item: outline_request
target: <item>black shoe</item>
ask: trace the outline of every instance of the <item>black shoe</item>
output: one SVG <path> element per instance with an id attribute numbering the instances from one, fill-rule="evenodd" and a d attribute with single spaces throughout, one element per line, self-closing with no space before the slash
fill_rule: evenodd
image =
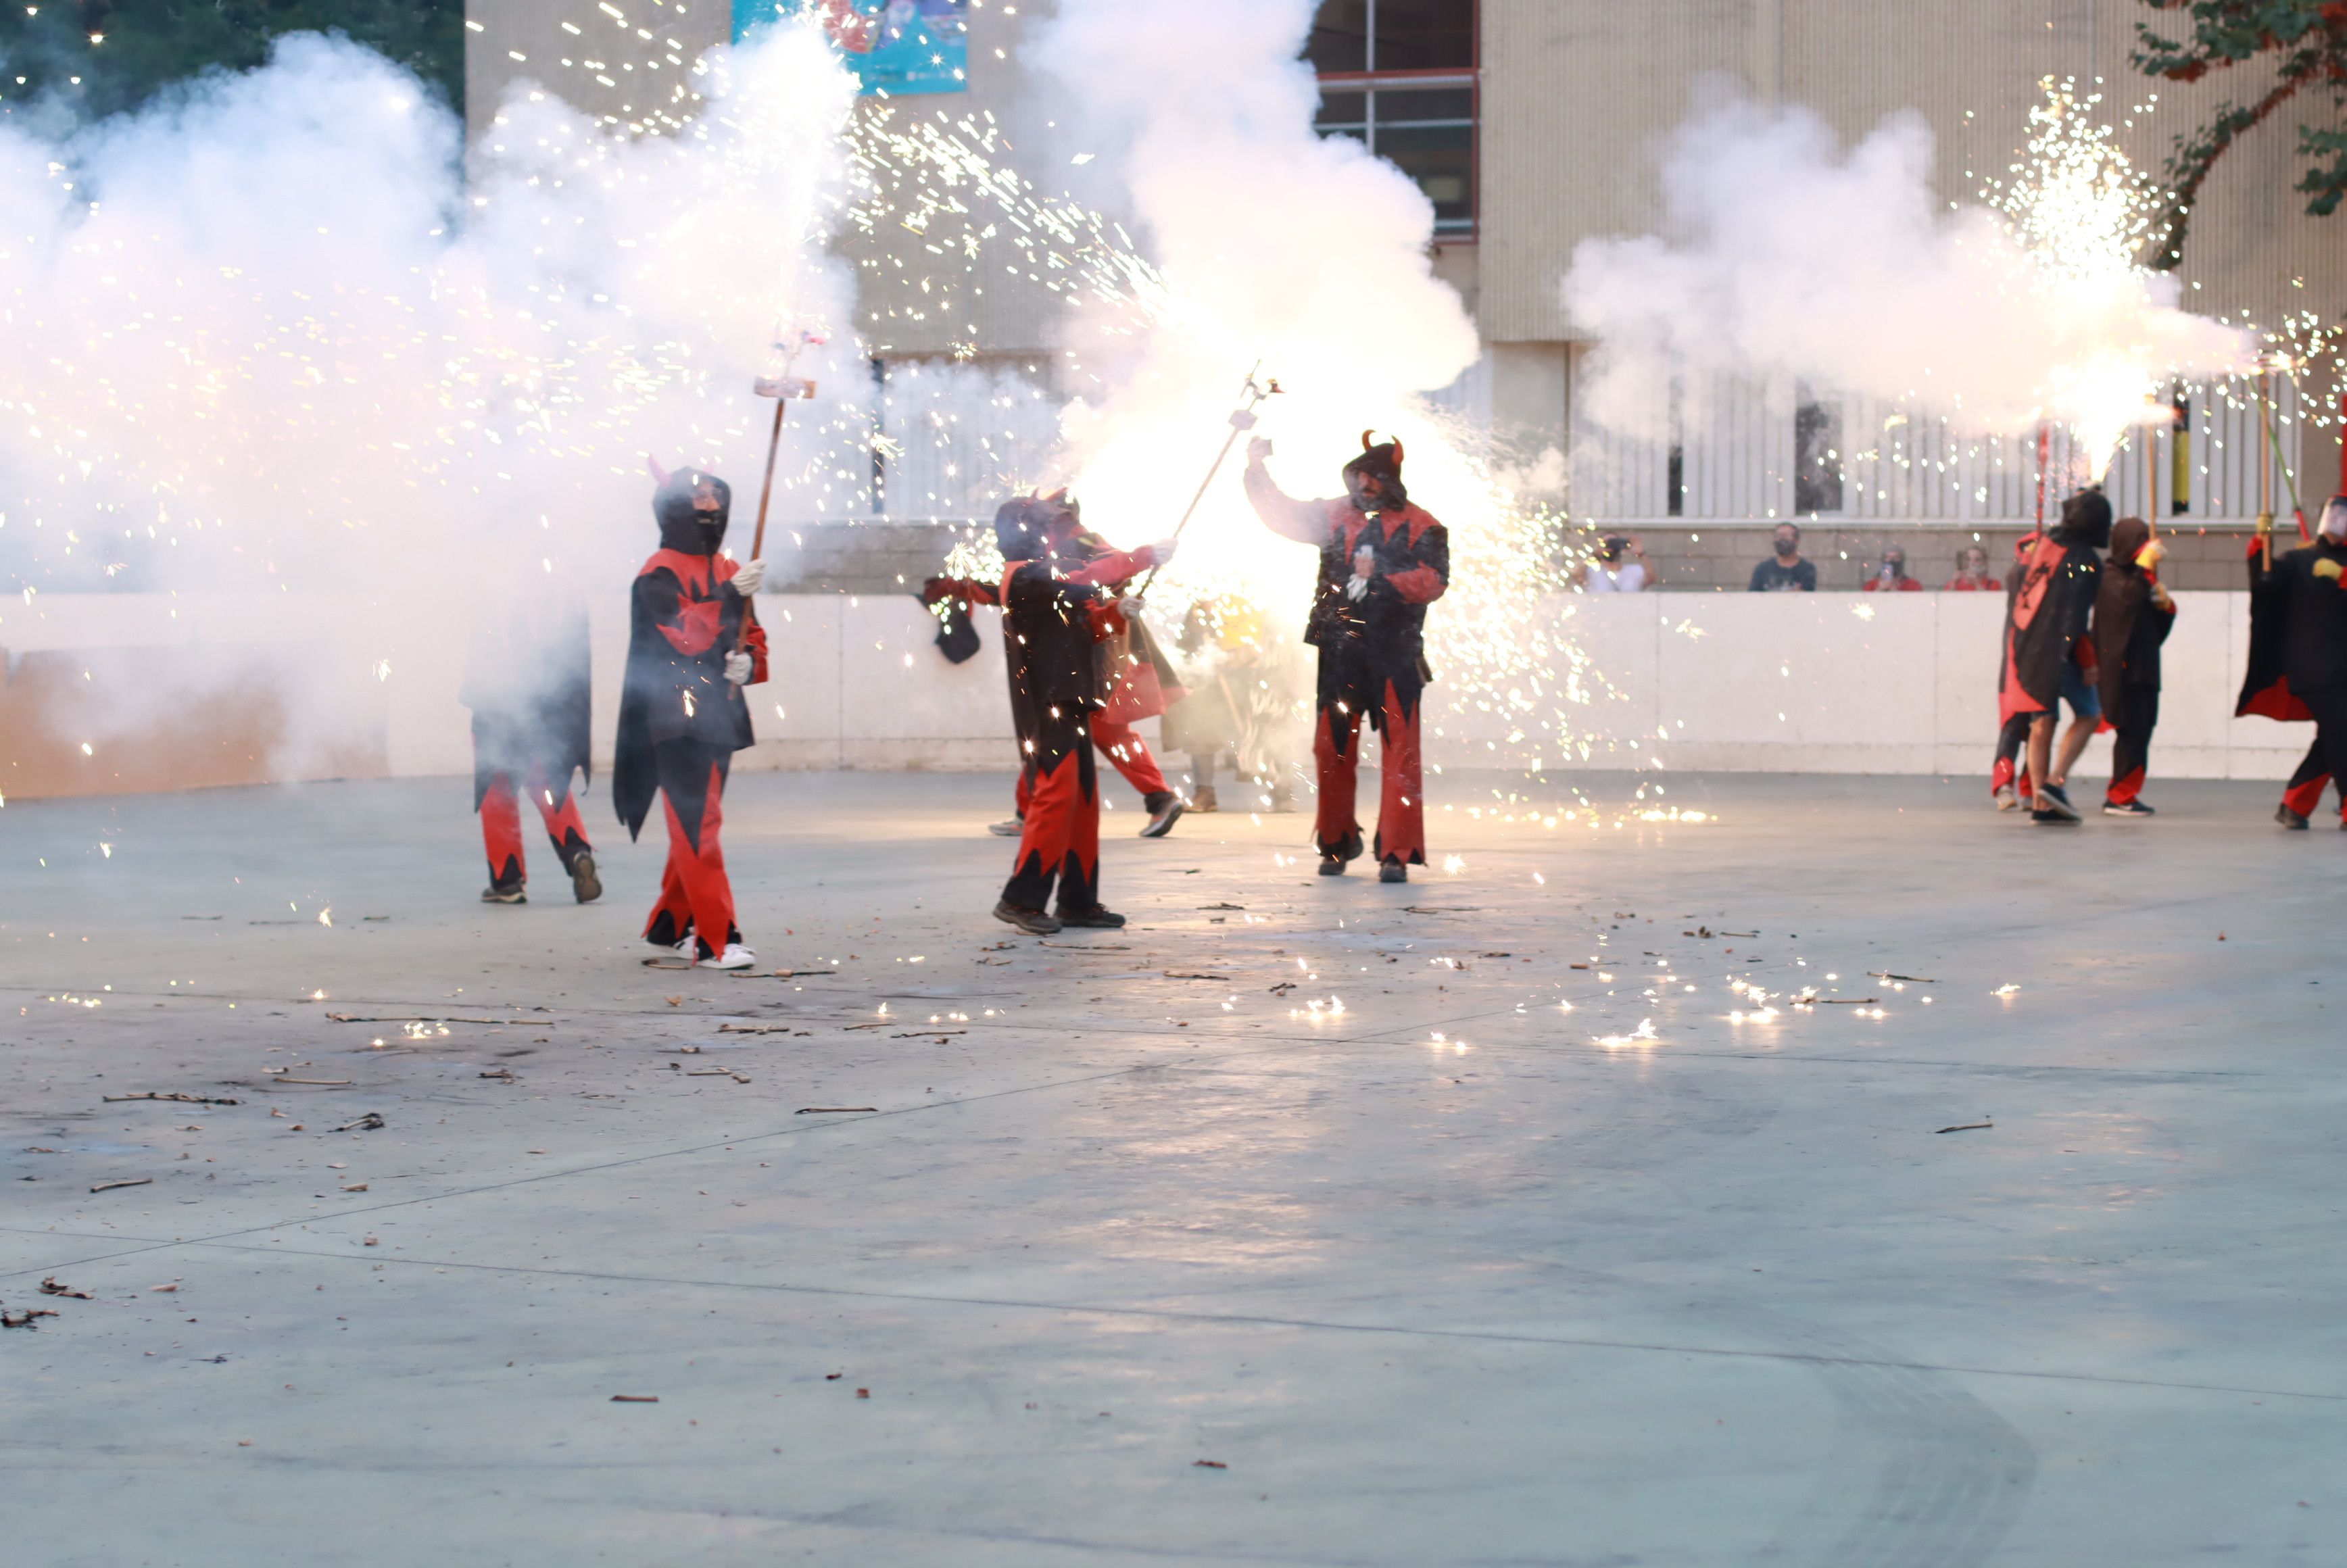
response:
<path id="1" fill-rule="evenodd" d="M 2081 820 L 2079 812 L 2067 799 L 2066 791 L 2059 786 L 2045 784 L 2037 789 L 2032 820 L 2042 823 L 2051 821 L 2075 823 Z"/>
<path id="2" fill-rule="evenodd" d="M 576 901 L 580 904 L 591 902 L 600 897 L 603 890 L 591 853 L 582 849 L 573 856 L 569 870 L 573 882 Z"/>
<path id="3" fill-rule="evenodd" d="M 1325 876 L 1345 876 L 1348 864 L 1347 858 L 1341 855 L 1323 854 L 1317 867 L 1318 875 Z"/>
<path id="4" fill-rule="evenodd" d="M 1061 930 L 1062 922 L 1041 910 L 1019 907 L 1005 900 L 998 903 L 993 911 L 994 917 L 1014 926 L 1029 934 L 1041 936 L 1055 934 Z"/>
<path id="5" fill-rule="evenodd" d="M 1162 838 L 1167 835 L 1187 808 L 1186 804 L 1178 795 L 1166 792 L 1147 797 L 1143 804 L 1152 814 L 1150 821 L 1140 831 L 1139 835 L 1147 838 Z"/>
<path id="6" fill-rule="evenodd" d="M 523 881 L 516 880 L 508 883 L 493 883 L 482 892 L 481 900 L 486 903 L 506 904 L 514 905 L 527 902 Z"/>
<path id="7" fill-rule="evenodd" d="M 1095 905 L 1086 908 L 1071 910 L 1064 906 L 1059 909 L 1056 918 L 1060 926 L 1067 927 L 1115 929 L 1123 927 L 1127 923 L 1126 917 L 1110 910 L 1103 906 Z"/>
<path id="8" fill-rule="evenodd" d="M 2307 830 L 2310 825 L 2309 818 L 2284 804 L 2278 806 L 2274 819 L 2286 828 L 2291 830 Z M 2342 827 L 2347 827 L 2347 818 L 2342 818 Z"/>
<path id="9" fill-rule="evenodd" d="M 2156 810 L 2137 799 L 2117 804 L 2106 800 L 2102 808 L 2104 815 L 2126 817 L 2148 817 L 2156 815 Z"/>
<path id="10" fill-rule="evenodd" d="M 1406 883 L 1408 879 L 1407 866 L 1398 858 L 1389 857 L 1381 864 L 1379 870 L 1379 882 L 1384 883 Z"/>

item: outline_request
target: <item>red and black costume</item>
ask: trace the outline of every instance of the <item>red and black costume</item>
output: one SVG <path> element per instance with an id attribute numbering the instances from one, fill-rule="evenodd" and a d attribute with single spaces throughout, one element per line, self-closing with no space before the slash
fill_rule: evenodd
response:
<path id="1" fill-rule="evenodd" d="M 579 603 L 529 600 L 477 635 L 461 699 L 472 711 L 476 810 L 480 815 L 490 876 L 487 902 L 522 902 L 527 872 L 518 795 L 527 793 L 583 904 L 600 895 L 592 852 L 571 787 L 574 773 L 590 779 L 590 654 L 586 613 Z"/>
<path id="2" fill-rule="evenodd" d="M 1102 703 L 1088 724 L 1094 743 L 1142 798 L 1153 819 L 1162 816 L 1178 800 L 1134 723 L 1164 712 L 1166 703 L 1182 694 L 1172 668 L 1159 652 L 1145 626 L 1100 606 L 1092 610 L 1098 692 Z M 1009 517 L 1031 523 L 1051 540 L 1052 559 L 1071 583 L 1113 586 L 1147 567 L 1151 552 L 1119 552 L 1105 538 L 1081 527 L 1059 535 L 1049 527 L 1054 507 L 1072 517 L 1074 502 L 1047 497 L 1010 501 L 997 513 L 999 535 Z M 1018 637 L 1007 614 L 1002 625 L 1010 707 L 1021 769 L 1015 788 L 1015 815 L 1024 821 L 1036 781 L 1034 709 L 1020 682 Z M 926 605 L 1001 605 L 1001 586 L 962 579 L 928 579 L 920 596 Z"/>
<path id="3" fill-rule="evenodd" d="M 730 488 L 716 477 L 688 468 L 668 476 L 653 499 L 662 547 L 647 559 L 632 587 L 630 639 L 615 749 L 613 791 L 620 818 L 636 837 L 657 791 L 664 799 L 670 850 L 661 888 L 645 930 L 647 941 L 671 947 L 695 934 L 699 958 L 712 958 L 741 939 L 721 846 L 722 796 L 733 753 L 754 743 L 743 688 L 726 678 L 726 657 L 738 649 L 750 657 L 749 684 L 767 679 L 767 640 L 744 598 L 731 583 L 737 565 L 718 554 L 730 510 Z M 715 492 L 716 510 L 696 510 L 695 492 L 705 485 Z"/>
<path id="4" fill-rule="evenodd" d="M 2324 531 L 2311 543 L 2276 557 L 2267 569 L 2261 540 L 2250 548 L 2250 627 L 2247 672 L 2236 716 L 2256 714 L 2285 722 L 2312 719 L 2316 728 L 2314 743 L 2285 791 L 2282 810 L 2304 820 L 2319 803 L 2325 778 L 2347 780 L 2347 538 Z M 2327 524 L 2332 507 L 2347 507 L 2347 499 L 2334 498 L 2324 514 Z"/>
<path id="5" fill-rule="evenodd" d="M 2005 627 L 2004 671 L 2000 699 L 2001 720 L 2054 713 L 2060 695 L 2064 663 L 2077 656 L 2079 643 L 2087 641 L 2103 569 L 2096 548 L 2108 541 L 2111 524 L 2107 501 L 2090 489 L 2071 497 L 2064 505 L 2062 526 L 2034 540 L 2009 602 Z"/>
<path id="6" fill-rule="evenodd" d="M 1153 563 L 1153 551 L 1105 552 L 1085 561 L 1062 563 L 1046 532 L 1039 503 L 1013 502 L 997 517 L 998 540 L 1006 566 L 995 597 L 1003 608 L 1015 709 L 1022 709 L 1030 728 L 1024 743 L 1030 782 L 1014 870 L 1000 897 L 1004 917 L 1041 914 L 1057 890 L 1057 917 L 1065 924 L 1122 924 L 1101 906 L 1098 886 L 1098 785 L 1092 753 L 1094 719 L 1104 704 L 1094 647 L 1116 588 Z"/>
<path id="7" fill-rule="evenodd" d="M 2101 577 L 2092 622 L 2099 671 L 2099 691 L 2104 720 L 2115 729 L 2113 777 L 2105 799 L 2107 805 L 2128 805 L 2137 800 L 2145 783 L 2149 739 L 2157 723 L 2161 686 L 2161 650 L 2175 622 L 2176 606 L 2158 583 L 2155 569 L 2138 565 L 2136 559 L 2152 538 L 2146 521 L 2130 516 L 2113 526 L 2109 559 Z"/>
<path id="8" fill-rule="evenodd" d="M 1426 607 L 1447 591 L 1449 565 L 1447 532 L 1434 516 L 1409 502 L 1400 479 L 1400 443 L 1373 445 L 1364 432 L 1364 451 L 1344 469 L 1351 490 L 1357 478 L 1371 481 L 1366 506 L 1352 498 L 1299 501 L 1282 493 L 1256 458 L 1245 470 L 1245 488 L 1259 516 L 1276 534 L 1317 547 L 1320 553 L 1318 581 L 1304 639 L 1319 650 L 1314 751 L 1319 781 L 1315 837 L 1327 871 L 1359 856 L 1363 845 L 1355 806 L 1362 719 L 1383 737 L 1381 798 L 1373 853 L 1383 867 L 1426 864 L 1420 740 L 1421 695 L 1431 674 L 1422 653 Z M 1366 548 L 1375 556 L 1372 572 L 1357 590 L 1355 554 Z"/>

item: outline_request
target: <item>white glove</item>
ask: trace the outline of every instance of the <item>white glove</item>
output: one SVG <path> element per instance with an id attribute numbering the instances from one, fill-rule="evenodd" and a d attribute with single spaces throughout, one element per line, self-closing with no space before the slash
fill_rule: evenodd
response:
<path id="1" fill-rule="evenodd" d="M 731 580 L 738 592 L 746 599 L 757 593 L 762 586 L 765 573 L 765 565 L 762 559 L 754 559 L 739 567 Z"/>
<path id="2" fill-rule="evenodd" d="M 1368 589 L 1370 579 L 1361 577 L 1354 577 L 1348 581 L 1345 591 L 1348 600 L 1358 602 L 1365 598 Z"/>
<path id="3" fill-rule="evenodd" d="M 738 686 L 747 683 L 753 671 L 753 656 L 746 651 L 736 651 L 726 655 L 724 662 L 724 677 L 730 682 Z"/>
<path id="4" fill-rule="evenodd" d="M 1154 565 L 1162 567 L 1171 562 L 1176 552 L 1178 541 L 1170 538 L 1157 542 L 1150 547 Z"/>

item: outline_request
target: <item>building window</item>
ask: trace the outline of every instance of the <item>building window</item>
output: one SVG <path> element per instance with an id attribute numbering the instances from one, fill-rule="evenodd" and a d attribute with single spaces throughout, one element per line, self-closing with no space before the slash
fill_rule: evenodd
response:
<path id="1" fill-rule="evenodd" d="M 1323 0 L 1305 52 L 1321 79 L 1322 99 L 1316 124 L 1322 136 L 1350 136 L 1404 170 L 1419 187 L 1435 208 L 1438 236 L 1471 236 L 1475 227 L 1476 10 L 1473 0 Z"/>

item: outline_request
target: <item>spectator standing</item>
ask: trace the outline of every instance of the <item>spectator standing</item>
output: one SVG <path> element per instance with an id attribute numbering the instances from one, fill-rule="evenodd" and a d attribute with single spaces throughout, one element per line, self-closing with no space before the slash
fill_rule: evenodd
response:
<path id="1" fill-rule="evenodd" d="M 1757 592 L 1816 591 L 1817 583 L 1815 564 L 1801 558 L 1799 551 L 1800 529 L 1794 524 L 1788 522 L 1778 524 L 1774 531 L 1774 557 L 1757 565 L 1750 578 L 1749 591 Z"/>
<path id="2" fill-rule="evenodd" d="M 1884 550 L 1881 568 L 1864 583 L 1864 591 L 1921 591 L 1922 587 L 1920 581 L 1909 576 L 1906 571 L 1907 559 L 1903 548 L 1894 546 Z"/>
<path id="3" fill-rule="evenodd" d="M 1637 535 L 1607 534 L 1602 538 L 1598 556 L 1576 565 L 1572 579 L 1573 585 L 1589 593 L 1633 593 L 1645 590 L 1652 583 L 1654 574 Z"/>
<path id="4" fill-rule="evenodd" d="M 2004 591 L 2007 585 L 1990 575 L 1987 551 L 1976 544 L 1961 551 L 1957 559 L 1957 574 L 1944 585 L 1942 591 Z"/>

